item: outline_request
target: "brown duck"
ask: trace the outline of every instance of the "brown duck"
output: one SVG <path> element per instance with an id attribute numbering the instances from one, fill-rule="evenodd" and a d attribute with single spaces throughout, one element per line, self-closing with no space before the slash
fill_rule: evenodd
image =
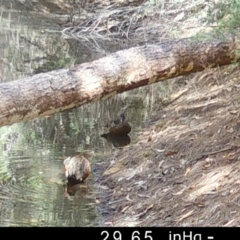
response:
<path id="1" fill-rule="evenodd" d="M 105 126 L 106 127 L 109 129 L 109 133 L 119 135 L 126 135 L 131 131 L 131 127 L 127 121 L 126 122 L 124 113 L 121 113 L 119 117 L 115 120 L 112 121 Z"/>
<path id="2" fill-rule="evenodd" d="M 91 171 L 91 167 L 89 161 L 85 157 L 80 155 L 76 155 L 76 156 L 66 158 L 63 163 L 64 163 L 65 167 L 65 175 L 71 185 L 77 184 L 84 181 L 89 175 Z"/>

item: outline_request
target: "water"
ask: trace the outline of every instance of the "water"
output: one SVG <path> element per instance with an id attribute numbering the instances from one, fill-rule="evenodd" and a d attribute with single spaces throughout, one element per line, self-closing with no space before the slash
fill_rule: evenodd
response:
<path id="1" fill-rule="evenodd" d="M 88 181 L 89 189 L 88 193 L 83 192 L 73 197 L 66 195 L 63 184 L 64 174 L 63 176 L 62 152 L 53 151 L 54 145 L 41 145 L 35 144 L 33 145 L 23 146 L 18 149 L 13 148 L 4 151 L 0 159 L 1 179 L 0 202 L 1 209 L 0 216 L 0 225 L 3 226 L 88 226 L 97 226 L 96 218 L 97 212 L 95 201 L 95 195 L 94 191 L 96 192 L 92 183 L 93 179 L 93 173 Z"/>
<path id="2" fill-rule="evenodd" d="M 101 137 L 102 134 L 107 132 L 104 126 L 107 121 L 116 117 L 120 112 L 124 111 L 133 128 L 129 138 L 121 146 L 136 142 L 136 138 L 141 127 L 148 126 L 150 121 L 149 116 L 160 110 L 154 106 L 164 95 L 159 90 L 166 90 L 164 85 L 146 86 L 144 93 L 140 89 L 118 95 L 106 100 L 85 105 L 79 108 L 55 114 L 49 117 L 36 119 L 23 123 L 18 123 L 0 128 L 0 186 L 0 226 L 99 226 L 101 218 L 98 206 L 98 194 L 104 191 L 94 182 L 95 174 L 98 174 L 97 163 L 106 160 L 114 151 L 118 151 L 116 142 L 112 143 Z M 46 72 L 51 70 L 70 67 L 74 64 L 92 60 L 102 55 L 90 51 L 76 41 L 64 39 L 61 34 L 59 25 L 54 20 L 58 19 L 37 14 L 36 10 L 38 1 L 22 4 L 17 1 L 2 1 L 0 7 L 0 81 L 5 82 L 14 80 L 41 72 Z M 88 180 L 87 185 L 88 189 L 82 187 L 74 194 L 69 194 L 64 186 L 64 172 L 63 161 L 66 157 L 81 152 L 88 152 L 93 171 Z M 75 48 L 79 49 L 77 54 Z"/>

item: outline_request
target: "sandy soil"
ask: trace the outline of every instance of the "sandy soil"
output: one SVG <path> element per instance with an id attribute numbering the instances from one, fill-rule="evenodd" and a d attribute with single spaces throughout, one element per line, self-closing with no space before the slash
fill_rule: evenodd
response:
<path id="1" fill-rule="evenodd" d="M 178 86 L 171 97 L 171 102 L 166 106 L 159 106 L 159 115 L 151 117 L 151 126 L 139 133 L 138 143 L 130 145 L 118 151 L 110 158 L 101 163 L 101 173 L 96 181 L 104 191 L 100 204 L 104 218 L 103 226 L 240 226 L 239 210 L 240 198 L 239 184 L 240 166 L 239 162 L 240 146 L 239 142 L 240 132 L 239 110 L 240 100 L 240 75 L 238 65 L 215 69 L 207 69 L 203 72 L 191 75 L 186 82 L 186 77 L 182 77 L 168 81 Z"/>

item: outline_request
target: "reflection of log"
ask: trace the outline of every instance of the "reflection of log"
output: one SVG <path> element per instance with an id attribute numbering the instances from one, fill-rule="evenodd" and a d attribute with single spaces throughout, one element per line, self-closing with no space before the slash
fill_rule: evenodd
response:
<path id="1" fill-rule="evenodd" d="M 114 147 L 123 147 L 129 145 L 131 140 L 129 136 L 127 135 L 117 135 L 109 133 L 105 134 L 102 134 L 101 137 L 105 138 L 108 142 L 112 143 Z"/>
<path id="2" fill-rule="evenodd" d="M 165 43 L 132 48 L 114 53 L 108 56 L 95 61 L 78 65 L 70 69 L 57 70 L 47 73 L 43 73 L 13 82 L 0 84 L 0 126 L 13 124 L 13 123 L 32 119 L 36 117 L 49 115 L 64 110 L 73 108 L 103 97 L 122 92 L 146 85 L 161 81 L 181 75 L 185 75 L 194 72 L 200 71 L 207 67 L 213 67 L 230 64 L 234 61 L 239 61 L 240 57 L 238 53 L 240 49 L 239 39 L 228 37 L 225 38 L 217 36 L 216 39 L 207 40 L 203 42 L 191 39 L 185 39 L 175 40 Z"/>

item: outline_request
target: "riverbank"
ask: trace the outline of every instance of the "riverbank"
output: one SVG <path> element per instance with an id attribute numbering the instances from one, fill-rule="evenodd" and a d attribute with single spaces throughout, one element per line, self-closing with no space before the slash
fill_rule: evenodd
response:
<path id="1" fill-rule="evenodd" d="M 103 210 L 104 216 L 103 226 L 234 226 L 239 225 L 240 221 L 238 217 L 238 201 L 240 197 L 239 186 L 240 181 L 238 177 L 240 172 L 239 155 L 240 150 L 239 139 L 240 130 L 239 111 L 240 101 L 239 94 L 240 88 L 239 81 L 240 75 L 238 66 L 233 67 L 229 66 L 219 69 L 209 70 L 190 76 L 188 82 L 185 78 L 170 80 L 177 83 L 181 80 L 182 83 L 171 97 L 171 103 L 166 106 L 160 107 L 159 116 L 151 116 L 151 126 L 139 132 L 138 142 L 118 151 L 115 155 L 101 163 L 101 169 L 97 181 L 104 190 L 104 195 L 100 201 L 100 205 Z"/>

